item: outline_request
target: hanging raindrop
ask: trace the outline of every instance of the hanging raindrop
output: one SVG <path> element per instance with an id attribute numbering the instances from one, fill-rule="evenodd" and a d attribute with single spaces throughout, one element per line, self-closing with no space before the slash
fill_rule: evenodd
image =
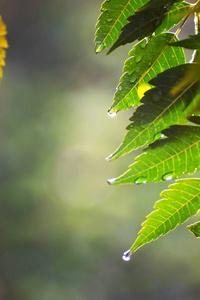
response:
<path id="1" fill-rule="evenodd" d="M 166 180 L 166 181 L 174 179 L 173 178 L 173 173 L 168 173 L 164 175 L 163 174 L 162 180 Z"/>
<path id="2" fill-rule="evenodd" d="M 117 113 L 116 112 L 110 113 L 108 111 L 107 115 L 108 113 L 108 116 L 114 118 L 112 117 L 116 117 Z"/>
<path id="3" fill-rule="evenodd" d="M 106 161 L 110 162 L 109 161 L 111 160 L 109 159 L 113 157 L 113 154 L 110 154 L 107 158 L 106 156 Z"/>
<path id="4" fill-rule="evenodd" d="M 110 185 L 111 184 L 116 181 L 116 178 L 110 178 L 112 179 L 108 179 L 107 181 Z"/>
<path id="5" fill-rule="evenodd" d="M 130 259 L 130 249 L 126 251 L 125 251 L 122 256 L 122 259 L 125 261 L 129 261 Z"/>

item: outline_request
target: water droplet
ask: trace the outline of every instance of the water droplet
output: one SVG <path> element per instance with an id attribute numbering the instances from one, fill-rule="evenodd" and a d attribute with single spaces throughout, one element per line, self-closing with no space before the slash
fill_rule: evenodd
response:
<path id="1" fill-rule="evenodd" d="M 154 141 L 159 140 L 161 138 L 162 134 L 163 133 L 159 132 L 155 134 L 153 138 Z"/>
<path id="2" fill-rule="evenodd" d="M 172 177 L 173 173 L 171 172 L 169 173 L 165 173 L 167 174 L 163 175 L 162 179 L 168 181 L 168 180 L 172 180 L 173 179 L 173 175 Z"/>
<path id="3" fill-rule="evenodd" d="M 122 259 L 125 261 L 129 261 L 130 259 L 130 249 L 126 251 L 125 251 L 122 256 Z"/>
<path id="4" fill-rule="evenodd" d="M 143 184 L 141 183 L 145 184 L 147 181 L 148 180 L 144 177 L 140 177 L 135 180 L 135 184 Z"/>
<path id="5" fill-rule="evenodd" d="M 109 159 L 113 157 L 113 154 L 110 154 L 107 158 L 106 156 L 106 161 L 110 162 L 109 161 L 111 160 Z"/>
<path id="6" fill-rule="evenodd" d="M 108 114 L 107 112 L 108 116 L 114 118 L 112 117 L 116 117 L 117 113 L 115 112 L 112 113 L 108 112 Z"/>
<path id="7" fill-rule="evenodd" d="M 146 40 L 144 40 L 140 43 L 140 46 L 143 50 L 146 46 Z"/>
<path id="8" fill-rule="evenodd" d="M 133 83 L 137 80 L 137 75 L 135 74 L 133 74 L 130 79 L 130 82 Z"/>
<path id="9" fill-rule="evenodd" d="M 116 178 L 112 178 L 110 179 L 109 179 L 106 181 L 110 184 L 114 182 L 115 180 L 116 182 Z"/>
<path id="10" fill-rule="evenodd" d="M 112 18 L 108 18 L 107 21 L 108 22 L 112 22 L 114 20 Z"/>
<path id="11" fill-rule="evenodd" d="M 135 58 L 136 63 L 139 63 L 142 59 L 142 55 L 137 55 Z"/>
<path id="12" fill-rule="evenodd" d="M 118 87 L 118 90 L 122 90 L 122 86 L 120 84 Z"/>

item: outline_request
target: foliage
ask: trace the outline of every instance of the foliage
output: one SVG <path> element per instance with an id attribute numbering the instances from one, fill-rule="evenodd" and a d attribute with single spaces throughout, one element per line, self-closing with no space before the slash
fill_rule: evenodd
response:
<path id="1" fill-rule="evenodd" d="M 2 20 L 1 16 L 0 18 L 0 78 L 2 78 L 2 68 L 5 64 L 5 51 L 4 49 L 8 47 L 8 44 L 6 39 L 5 36 L 7 34 L 6 27 L 3 21 Z"/>
<path id="2" fill-rule="evenodd" d="M 199 75 L 200 65 L 200 0 L 194 5 L 185 1 L 165 0 L 136 1 L 132 0 L 107 0 L 102 4 L 101 13 L 96 26 L 95 51 L 97 53 L 109 47 L 108 55 L 119 46 L 138 41 L 134 44 L 124 65 L 123 74 L 117 87 L 111 107 L 108 111 L 110 114 L 129 109 L 135 105 L 135 111 L 130 119 L 131 123 L 127 126 L 127 132 L 120 146 L 106 159 L 109 161 L 113 160 L 141 147 L 147 145 L 142 154 L 136 157 L 135 161 L 124 174 L 116 178 L 109 179 L 108 183 L 113 185 L 124 184 L 137 184 L 169 180 L 177 178 L 184 174 L 192 174 L 200 170 L 200 161 L 199 157 L 200 147 L 200 79 Z M 130 256 L 140 247 L 168 233 L 178 225 L 184 223 L 190 217 L 198 213 L 200 206 L 200 178 L 195 178 L 178 180 L 173 184 L 169 186 L 169 190 L 164 191 L 160 194 L 164 199 L 156 202 L 153 213 L 147 216 L 142 228 L 134 244 L 123 256 L 125 260 L 129 260 Z M 194 34 L 183 40 L 179 40 L 178 35 L 189 18 L 194 18 Z M 200 237 L 200 222 L 198 222 L 187 227 L 196 237 Z M 184 48 L 193 50 L 190 63 L 186 62 Z M 167 32 L 179 23 L 179 26 L 175 33 Z"/>

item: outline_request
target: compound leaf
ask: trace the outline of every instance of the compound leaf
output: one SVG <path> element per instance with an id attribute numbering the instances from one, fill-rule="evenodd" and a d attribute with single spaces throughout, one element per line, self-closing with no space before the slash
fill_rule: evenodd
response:
<path id="1" fill-rule="evenodd" d="M 128 18 L 129 23 L 122 28 L 122 32 L 117 40 L 109 50 L 108 54 L 118 47 L 125 44 L 130 43 L 138 39 L 140 40 L 145 37 L 151 36 L 156 30 L 163 22 L 165 19 L 164 25 L 156 32 L 160 33 L 165 30 L 168 30 L 173 27 L 175 23 L 179 23 L 182 19 L 184 14 L 185 16 L 190 8 L 188 4 L 184 6 L 176 6 L 172 8 L 172 5 L 178 1 L 170 0 L 163 0 L 158 2 L 157 0 L 152 0 L 134 12 L 136 13 Z"/>
<path id="2" fill-rule="evenodd" d="M 129 166 L 130 169 L 117 178 L 109 179 L 108 182 L 113 185 L 126 184 L 134 184 L 145 183 L 153 181 L 157 182 L 164 180 L 170 180 L 180 176 L 183 174 L 190 174 L 200 170 L 200 162 L 199 158 L 200 146 L 200 127 L 196 126 L 187 126 L 175 125 L 163 131 L 163 134 L 168 137 L 155 142 L 148 147 L 143 154 L 137 157 L 135 163 Z"/>
<path id="3" fill-rule="evenodd" d="M 200 208 L 200 179 L 183 179 L 175 181 L 177 182 L 169 186 L 170 189 L 162 192 L 161 195 L 163 199 L 155 203 L 154 211 L 145 218 L 147 219 L 142 225 L 143 227 L 140 231 L 136 240 L 130 249 L 130 254 L 134 253 L 137 249 L 146 244 L 150 242 L 159 238 L 160 236 L 165 235 L 171 231 L 180 224 L 184 223 L 190 217 L 198 213 L 198 211 Z M 197 225 L 191 225 L 189 230 L 196 232 L 198 228 L 197 234 L 200 236 L 200 221 Z"/>
<path id="4" fill-rule="evenodd" d="M 96 25 L 95 42 L 95 52 L 97 53 L 110 46 L 116 41 L 120 34 L 122 29 L 128 22 L 127 18 L 134 14 L 136 9 L 144 5 L 148 0 L 107 0 L 102 3 L 101 9 L 101 13 L 99 17 Z"/>
<path id="5" fill-rule="evenodd" d="M 128 109 L 133 106 L 140 104 L 140 99 L 143 95 L 143 88 L 147 89 L 152 87 L 147 83 L 158 74 L 169 68 L 185 63 L 185 57 L 182 48 L 178 47 L 170 47 L 166 44 L 173 40 L 177 40 L 174 34 L 166 33 L 152 38 L 148 43 L 144 40 L 139 43 L 133 47 L 133 49 L 129 52 L 130 58 L 126 60 L 125 64 L 123 69 L 124 73 L 120 79 L 120 82 L 117 88 L 111 108 L 109 110 L 110 113 Z"/>
<path id="6" fill-rule="evenodd" d="M 113 160 L 134 150 L 148 143 L 149 144 L 161 137 L 161 131 L 173 125 L 180 124 L 184 124 L 188 122 L 188 108 L 190 112 L 198 104 L 200 95 L 200 82 L 194 82 L 189 84 L 179 91 L 179 94 L 174 97 L 169 95 L 170 88 L 183 78 L 190 68 L 191 64 L 185 64 L 167 70 L 160 74 L 149 82 L 156 87 L 146 92 L 141 102 L 143 103 L 136 111 L 130 119 L 132 122 L 127 128 L 128 132 L 124 138 L 123 142 L 115 152 L 109 156 L 109 160 Z"/>
<path id="7" fill-rule="evenodd" d="M 200 238 L 200 222 L 197 222 L 188 226 L 187 227 L 190 232 L 193 233 L 194 236 L 198 238 Z M 200 186 L 200 183 L 199 184 Z"/>
<path id="8" fill-rule="evenodd" d="M 178 25 L 182 20 L 185 17 L 191 12 L 191 10 L 193 7 L 190 3 L 186 2 L 181 2 L 173 4 L 170 9 L 165 13 L 162 24 L 156 29 L 155 34 L 156 36 L 164 31 L 167 31 L 171 29 L 174 25 Z"/>

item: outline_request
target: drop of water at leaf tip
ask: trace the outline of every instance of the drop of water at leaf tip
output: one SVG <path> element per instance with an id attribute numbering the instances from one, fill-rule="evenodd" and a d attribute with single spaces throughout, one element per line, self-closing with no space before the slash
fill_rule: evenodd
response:
<path id="1" fill-rule="evenodd" d="M 107 158 L 106 156 L 106 161 L 108 161 L 109 163 L 110 159 L 111 157 L 112 159 L 113 154 L 110 154 Z"/>
<path id="2" fill-rule="evenodd" d="M 114 182 L 115 180 L 116 182 L 116 178 L 112 178 L 110 179 L 109 179 L 106 181 L 110 184 Z"/>
<path id="3" fill-rule="evenodd" d="M 130 249 L 126 251 L 125 251 L 122 256 L 122 259 L 125 261 L 129 261 L 130 259 Z"/>
<path id="4" fill-rule="evenodd" d="M 109 112 L 107 113 L 109 117 L 112 117 L 110 118 L 116 117 L 117 113 L 115 112 L 111 113 Z"/>

